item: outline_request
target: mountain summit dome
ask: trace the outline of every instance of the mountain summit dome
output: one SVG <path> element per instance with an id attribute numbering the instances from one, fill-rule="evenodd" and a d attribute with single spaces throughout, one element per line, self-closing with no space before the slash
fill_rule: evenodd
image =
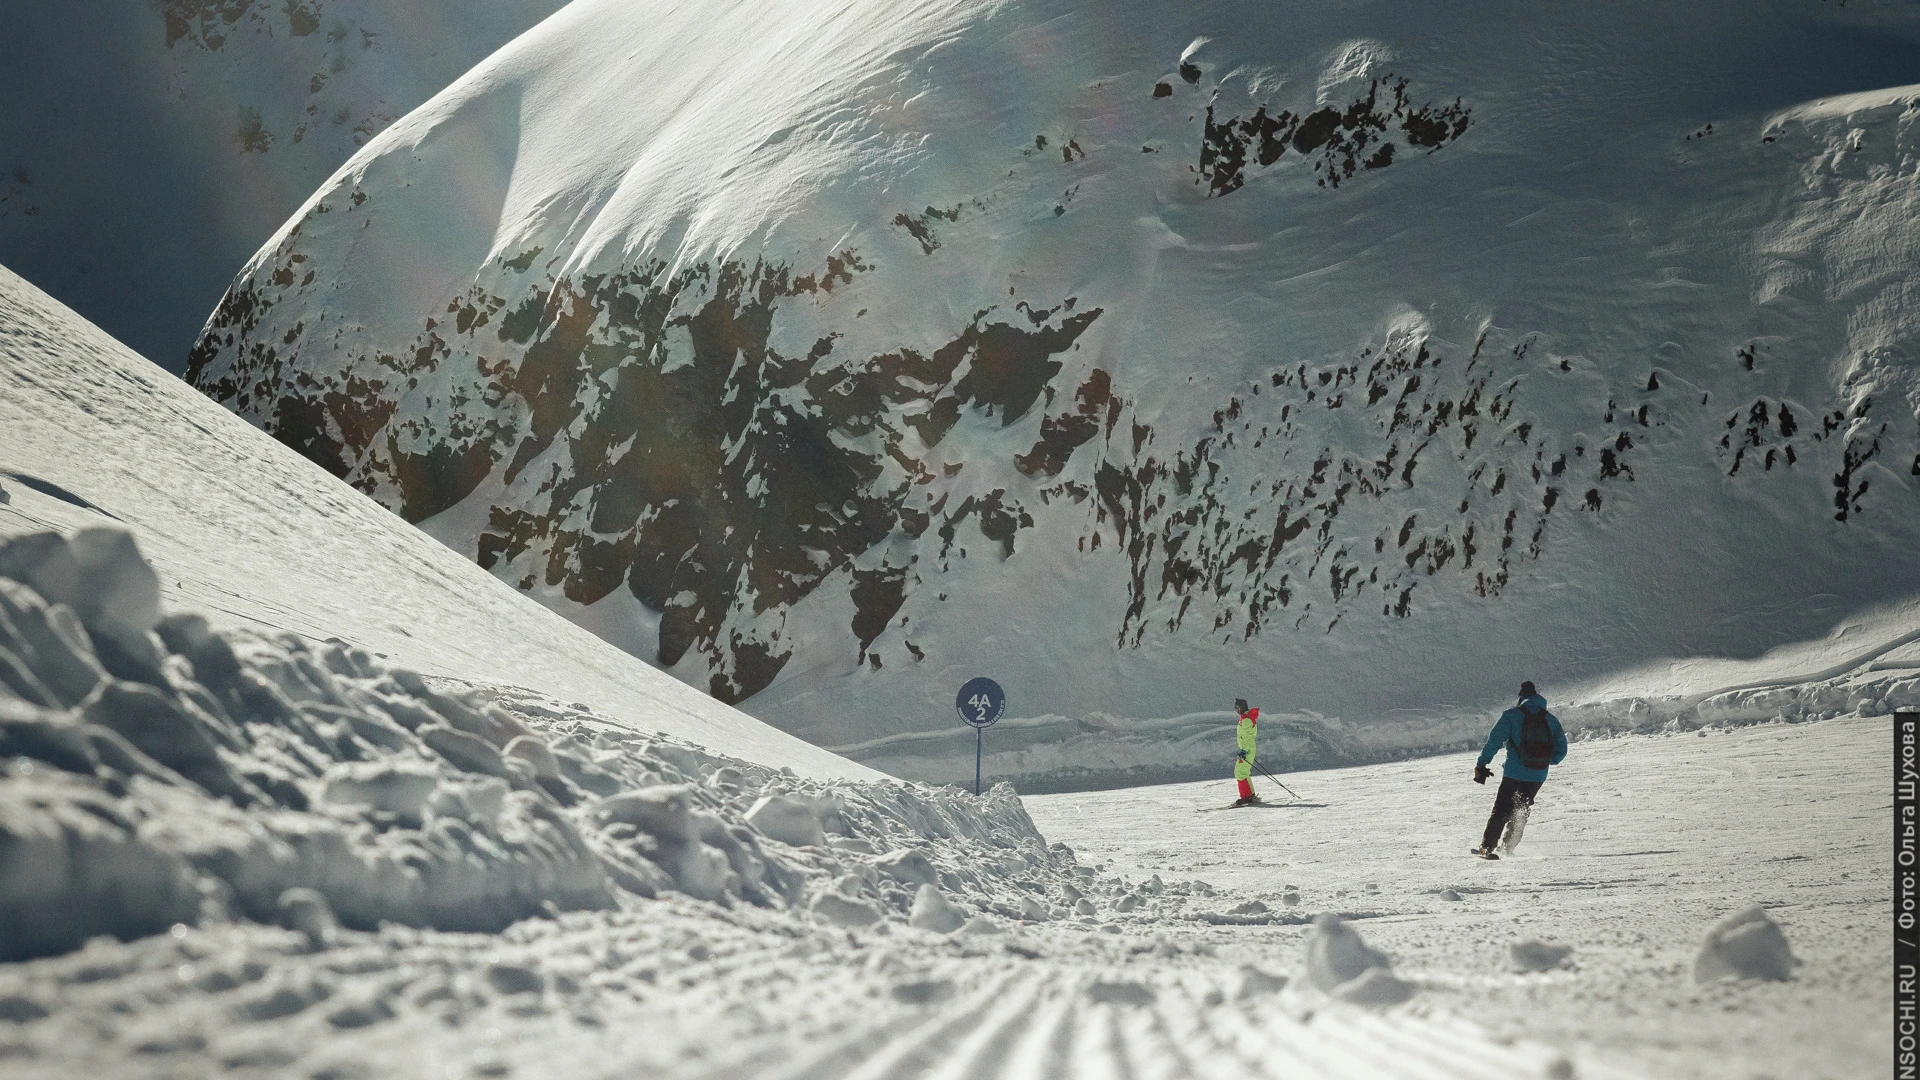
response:
<path id="1" fill-rule="evenodd" d="M 1368 5 L 931 0 L 676 5 L 577 0 L 374 139 L 253 259 L 208 323 L 190 365 L 195 385 L 509 582 L 621 646 L 816 743 L 849 746 L 948 728 L 951 688 L 983 672 L 1007 686 L 1012 716 L 1174 716 L 1248 696 L 1357 720 L 1490 701 L 1524 675 L 1555 687 L 1670 656 L 1747 655 L 1823 633 L 1847 612 L 1920 591 L 1920 512 L 1920 386 L 1912 357 L 1920 14 L 1890 6 L 1620 4 L 1513 15 L 1466 3 Z"/>

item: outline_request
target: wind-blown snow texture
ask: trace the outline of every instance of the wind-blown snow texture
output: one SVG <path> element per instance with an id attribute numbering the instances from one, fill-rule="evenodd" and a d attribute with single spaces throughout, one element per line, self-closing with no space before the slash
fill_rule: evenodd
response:
<path id="1" fill-rule="evenodd" d="M 6 62 L 0 65 L 0 167 L 0 259 L 170 371 L 182 371 L 200 323 L 234 272 L 325 179 L 378 132 L 562 5 L 563 0 L 90 0 L 85 4 L 10 2 L 4 12 Z"/>
<path id="2" fill-rule="evenodd" d="M 1310 710 L 1387 747 L 1451 745 L 1471 724 L 1440 720 L 1424 742 L 1383 719 L 1476 714 L 1531 677 L 1560 705 L 1569 686 L 1671 657 L 1753 658 L 1919 588 L 1920 474 L 1920 385 L 1911 359 L 1920 16 L 1899 4 L 1612 4 L 1516 15 L 1471 4 L 1374 6 L 845 0 L 828 8 L 580 0 L 370 142 L 254 259 L 209 321 L 189 369 L 195 385 L 514 586 L 694 685 L 822 745 L 852 748 L 952 725 L 945 695 L 979 672 L 1007 685 L 1015 717 L 1177 717 L 1245 695 L 1282 712 Z M 1054 742 L 1022 780 L 1081 783 L 1149 775 Z M 964 741 L 933 739 L 885 767 L 942 779 L 962 766 Z"/>

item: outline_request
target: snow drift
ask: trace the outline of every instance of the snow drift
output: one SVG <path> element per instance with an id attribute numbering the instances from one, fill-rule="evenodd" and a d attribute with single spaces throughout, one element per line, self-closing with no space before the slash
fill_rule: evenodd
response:
<path id="1" fill-rule="evenodd" d="M 531 916 L 600 908 L 675 891 L 709 902 L 807 910 L 830 922 L 864 926 L 893 915 L 951 931 L 967 920 L 942 889 L 1017 919 L 1022 889 L 1048 876 L 1073 881 L 1071 852 L 1049 850 L 1008 787 L 983 799 L 894 785 L 823 785 L 662 740 L 642 740 L 584 715 L 546 721 L 477 695 L 442 692 L 420 676 L 338 642 L 313 647 L 295 636 L 213 631 L 200 615 L 160 612 L 158 580 L 124 530 L 18 535 L 0 546 L 0 854 L 0 961 L 64 951 L 102 933 L 128 939 L 229 914 L 269 922 L 285 920 L 289 901 L 327 914 L 300 918 L 317 939 L 331 919 L 367 931 L 383 923 L 492 932 Z"/>
<path id="2" fill-rule="evenodd" d="M 1559 691 L 1667 657 L 1753 657 L 1920 590 L 1920 513 L 1920 386 L 1912 359 L 1917 19 L 1906 5 L 1604 5 L 1518 15 L 1470 4 L 1368 6 L 844 0 L 829 7 L 581 1 L 528 33 L 369 144 L 254 257 L 210 319 L 190 365 L 195 385 L 524 592 L 694 685 L 822 745 L 849 747 L 953 726 L 946 696 L 971 674 L 996 676 L 1021 717 L 1182 716 L 1244 696 L 1279 712 L 1311 710 L 1362 731 L 1399 716 L 1447 718 L 1503 701 L 1522 677 Z M 934 739 L 922 764 L 888 764 L 916 777 L 954 772 L 966 748 Z M 1062 741 L 1038 776 L 1081 767 L 1124 773 Z"/>

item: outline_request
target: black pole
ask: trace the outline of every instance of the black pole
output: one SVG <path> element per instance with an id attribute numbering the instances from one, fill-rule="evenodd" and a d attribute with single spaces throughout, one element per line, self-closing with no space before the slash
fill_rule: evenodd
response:
<path id="1" fill-rule="evenodd" d="M 1299 796 L 1288 788 L 1263 767 L 1258 765 L 1256 761 L 1255 766 L 1264 776 L 1287 792 L 1290 796 L 1299 801 Z"/>
<path id="2" fill-rule="evenodd" d="M 981 787 L 981 764 L 983 740 L 983 728 L 976 727 L 976 769 L 975 796 L 980 795 Z"/>

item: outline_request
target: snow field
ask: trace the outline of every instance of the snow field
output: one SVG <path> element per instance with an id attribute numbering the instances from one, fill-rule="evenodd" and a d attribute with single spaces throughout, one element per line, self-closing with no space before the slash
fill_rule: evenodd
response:
<path id="1" fill-rule="evenodd" d="M 1848 715 L 1881 716 L 1920 707 L 1920 677 L 1901 656 L 1912 649 L 1909 612 L 1904 619 L 1874 630 L 1897 636 L 1839 665 L 1844 670 L 1811 670 L 1806 659 L 1795 652 L 1742 665 L 1724 665 L 1706 677 L 1655 681 L 1621 678 L 1575 689 L 1574 702 L 1549 705 L 1573 739 L 1731 728 L 1775 721 L 1799 723 Z M 1182 782 L 1220 774 L 1222 732 L 1231 730 L 1234 713 L 1221 709 L 1167 718 L 1124 718 L 1098 712 L 1086 717 L 1047 716 L 1004 720 L 987 734 L 984 773 L 1030 794 Z M 1260 762 L 1272 771 L 1327 768 L 1425 757 L 1441 751 L 1478 748 L 1485 738 L 1487 712 L 1447 706 L 1426 710 L 1396 710 L 1386 715 L 1324 715 L 1311 710 L 1262 712 Z M 890 774 L 947 784 L 971 784 L 971 730 L 954 725 L 954 730 L 892 736 L 828 749 Z"/>
<path id="2" fill-rule="evenodd" d="M 1272 810 L 1192 814 L 1231 798 L 1229 780 L 1110 792 L 1030 796 L 1025 801 L 1043 833 L 1121 871 L 1203 876 L 1271 908 L 1242 937 L 1248 951 L 1298 948 L 1301 911 L 1338 910 L 1420 990 L 1416 1002 L 1473 1018 L 1499 1036 L 1532 1038 L 1649 1076 L 1850 1078 L 1886 1075 L 1891 1066 L 1890 718 L 1843 716 L 1828 720 L 1583 739 L 1551 774 L 1516 854 L 1493 864 L 1471 859 L 1495 792 L 1470 782 L 1472 754 L 1280 775 L 1307 802 Z M 1695 981 L 1703 945 L 1715 926 L 1756 903 L 1780 926 L 1794 958 L 1791 980 Z M 1542 961 L 1537 944 L 1571 949 L 1560 967 Z M 1286 798 L 1256 777 L 1267 798 Z M 1547 967 L 1523 976 L 1515 967 Z"/>

